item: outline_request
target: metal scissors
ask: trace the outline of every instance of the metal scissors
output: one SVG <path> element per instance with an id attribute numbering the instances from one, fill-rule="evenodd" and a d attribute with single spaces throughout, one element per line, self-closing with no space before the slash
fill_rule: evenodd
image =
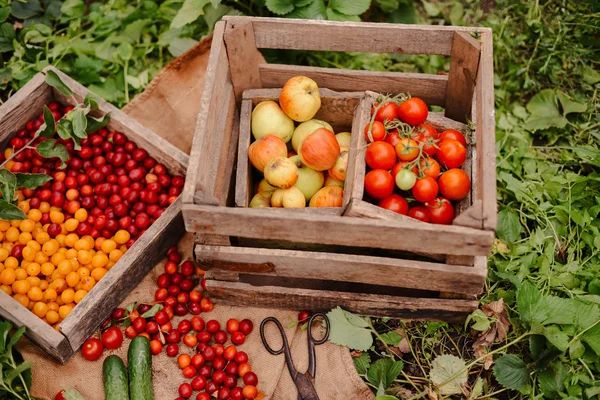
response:
<path id="1" fill-rule="evenodd" d="M 261 337 L 263 344 L 269 353 L 276 355 L 284 353 L 287 366 L 290 374 L 298 390 L 298 400 L 319 400 L 314 384 L 316 367 L 315 346 L 325 343 L 328 338 L 330 331 L 330 326 L 329 321 L 326 315 L 322 313 L 317 313 L 312 315 L 308 322 L 307 333 L 309 364 L 307 371 L 304 373 L 299 373 L 296 369 L 293 362 L 289 345 L 284 329 L 280 322 L 274 317 L 265 318 L 261 323 L 260 330 Z M 268 344 L 265 335 L 265 327 L 268 322 L 273 322 L 277 327 L 282 337 L 283 344 L 281 349 L 275 350 Z M 320 317 L 325 321 L 325 332 L 324 337 L 318 340 L 314 338 L 312 330 L 313 322 Z"/>

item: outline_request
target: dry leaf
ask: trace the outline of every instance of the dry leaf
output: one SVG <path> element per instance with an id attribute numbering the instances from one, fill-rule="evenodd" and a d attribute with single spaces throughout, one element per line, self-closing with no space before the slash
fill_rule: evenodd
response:
<path id="1" fill-rule="evenodd" d="M 429 399 L 430 400 L 438 400 L 438 396 L 434 391 L 430 390 L 427 394 L 427 395 Z"/>
<path id="2" fill-rule="evenodd" d="M 398 347 L 392 346 L 388 346 L 389 350 L 396 355 L 401 358 L 402 356 L 403 358 L 403 353 Z"/>
<path id="3" fill-rule="evenodd" d="M 498 343 L 504 341 L 510 327 L 510 323 L 508 319 L 507 312 L 503 299 L 483 305 L 481 308 L 486 316 L 495 320 L 493 324 L 485 331 L 480 333 L 479 336 L 473 346 L 474 353 L 477 358 L 484 356 L 488 353 L 488 348 L 494 343 Z M 493 358 L 489 356 L 484 359 L 484 368 L 488 371 L 493 363 Z"/>
<path id="4" fill-rule="evenodd" d="M 415 396 L 415 393 L 407 388 L 401 387 L 401 389 L 400 387 L 395 395 L 401 399 L 409 399 Z"/>
<path id="5" fill-rule="evenodd" d="M 400 342 L 398 346 L 398 349 L 403 353 L 410 353 L 410 347 L 407 339 L 405 338 L 403 338 Z"/>

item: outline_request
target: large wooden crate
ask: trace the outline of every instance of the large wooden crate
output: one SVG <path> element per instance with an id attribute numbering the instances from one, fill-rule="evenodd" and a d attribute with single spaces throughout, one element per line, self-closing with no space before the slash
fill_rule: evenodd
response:
<path id="1" fill-rule="evenodd" d="M 187 230 L 197 233 L 196 257 L 209 268 L 207 286 L 214 297 L 226 302 L 303 309 L 326 309 L 339 304 L 359 313 L 427 319 L 458 320 L 477 306 L 476 297 L 482 290 L 487 272 L 485 258 L 491 249 L 496 225 L 495 150 L 492 44 L 491 29 L 479 28 L 315 21 L 269 18 L 227 17 L 216 26 L 183 198 L 183 212 Z M 426 224 L 382 210 L 362 200 L 364 169 L 364 140 L 353 133 L 354 167 L 349 167 L 345 198 L 350 199 L 342 215 L 273 209 L 249 209 L 241 202 L 234 204 L 235 151 L 246 121 L 240 121 L 240 111 L 247 116 L 248 89 L 281 88 L 288 79 L 298 74 L 311 77 L 322 87 L 341 92 L 372 91 L 386 93 L 409 93 L 431 104 L 445 107 L 445 113 L 430 113 L 429 122 L 439 128 L 457 128 L 466 132 L 472 144 L 465 168 L 473 182 L 472 194 L 457 206 L 458 215 L 451 226 Z M 450 73 L 445 75 L 359 71 L 265 63 L 258 49 L 323 50 L 415 54 L 435 54 L 450 57 Z M 372 99 L 366 92 L 355 112 L 357 127 L 366 125 Z"/>
<path id="2" fill-rule="evenodd" d="M 112 312 L 163 256 L 184 232 L 184 227 L 181 211 L 181 195 L 148 229 L 72 311 L 60 325 L 59 331 L 55 330 L 7 294 L 0 290 L 0 316 L 11 321 L 17 326 L 25 326 L 28 337 L 60 362 L 66 362 L 77 352 L 85 340 L 109 317 Z M 50 67 L 35 76 L 0 108 L 0 148 L 4 148 L 8 142 L 27 121 L 36 117 L 41 113 L 43 105 L 54 100 L 64 104 L 72 104 L 74 97 L 79 103 L 90 92 L 84 87 L 61 72 Z M 170 173 L 185 176 L 188 160 L 187 155 L 104 100 L 99 100 L 98 116 L 111 112 L 109 129 L 126 134 L 128 138 L 143 148 L 160 163 L 165 165 Z M 55 89 L 45 83 L 45 72 L 50 69 L 57 73 L 61 78 L 73 91 L 73 97 L 67 97 Z"/>

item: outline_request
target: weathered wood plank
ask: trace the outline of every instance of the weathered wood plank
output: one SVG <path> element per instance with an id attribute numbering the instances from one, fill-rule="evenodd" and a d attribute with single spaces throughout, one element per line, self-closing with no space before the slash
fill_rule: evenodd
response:
<path id="1" fill-rule="evenodd" d="M 446 95 L 445 116 L 461 122 L 466 122 L 471 110 L 472 101 L 480 56 L 480 42 L 468 33 L 460 32 L 455 32 L 453 39 L 452 50 Z"/>
<path id="2" fill-rule="evenodd" d="M 254 32 L 251 21 L 246 19 L 228 21 L 225 28 L 224 37 L 229 63 L 231 78 L 237 103 L 241 101 L 243 91 L 252 88 L 260 88 L 262 84 L 259 71 L 259 64 L 264 63 L 264 58 L 257 48 L 254 36 Z"/>
<path id="3" fill-rule="evenodd" d="M 482 195 L 483 227 L 487 230 L 495 231 L 497 224 L 496 181 L 495 125 L 494 93 L 493 76 L 493 44 L 491 32 L 484 32 L 481 37 L 482 45 L 482 52 L 476 86 L 477 106 L 476 113 L 477 117 L 476 132 L 477 154 L 477 164 L 479 188 Z"/>
<path id="4" fill-rule="evenodd" d="M 122 257 L 118 262 L 73 310 L 60 325 L 60 331 L 68 338 L 73 351 L 77 351 L 86 339 L 104 322 L 127 295 L 141 280 L 164 256 L 167 249 L 175 244 L 184 231 L 184 225 L 181 213 L 182 200 L 181 196 L 166 210 Z"/>
<path id="5" fill-rule="evenodd" d="M 491 232 L 483 232 L 466 227 L 425 224 L 418 226 L 399 224 L 393 221 L 375 220 L 308 213 L 289 213 L 290 209 L 257 209 L 223 208 L 211 206 L 185 205 L 183 209 L 187 231 L 230 236 L 236 236 L 260 239 L 289 240 L 307 243 L 317 243 L 413 251 L 420 251 L 424 242 L 431 244 L 431 253 L 440 254 L 469 255 L 488 255 L 495 235 Z M 381 240 L 381 237 L 403 238 L 401 240 Z"/>
<path id="6" fill-rule="evenodd" d="M 240 120 L 239 139 L 237 163 L 235 197 L 235 207 L 248 207 L 253 195 L 253 186 L 251 172 L 252 166 L 248 157 L 248 149 L 251 143 L 251 124 L 252 100 L 243 99 L 241 105 Z"/>
<path id="7" fill-rule="evenodd" d="M 353 162 L 349 167 L 345 187 L 345 191 L 349 194 L 351 199 L 358 199 L 362 200 L 364 192 L 364 181 L 366 170 L 365 156 L 367 145 L 364 132 L 366 125 L 370 122 L 371 112 L 373 101 L 369 93 L 362 98 L 353 124 L 350 158 Z M 344 204 L 346 208 L 350 201 Z"/>
<path id="8" fill-rule="evenodd" d="M 467 294 L 480 294 L 485 281 L 485 271 L 475 269 L 470 266 L 433 263 L 381 257 L 301 251 L 223 246 L 213 246 L 197 245 L 195 249 L 196 257 L 201 263 L 210 265 L 214 268 L 240 272 L 268 274 L 283 277 L 315 279 L 373 284 L 434 291 L 450 291 Z"/>
<path id="9" fill-rule="evenodd" d="M 211 297 L 220 303 L 242 306 L 254 306 L 259 303 L 262 307 L 320 311 L 328 311 L 335 307 L 340 306 L 349 311 L 364 315 L 401 318 L 416 320 L 440 320 L 450 322 L 461 322 L 478 306 L 477 300 L 466 300 L 400 297 L 396 296 L 303 289 L 298 289 L 275 286 L 254 286 L 244 283 L 207 280 L 206 284 Z"/>
<path id="10" fill-rule="evenodd" d="M 16 327 L 26 326 L 26 330 L 25 335 L 45 351 L 60 362 L 64 363 L 70 359 L 74 353 L 66 337 L 57 331 L 10 296 L 5 293 L 0 291 L 0 315 L 12 323 Z"/>
<path id="11" fill-rule="evenodd" d="M 269 88 L 281 88 L 289 78 L 299 75 L 310 77 L 317 82 L 319 86 L 340 91 L 362 91 L 369 90 L 388 94 L 409 93 L 414 96 L 421 98 L 429 104 L 443 106 L 446 100 L 446 90 L 448 77 L 444 75 L 439 75 L 416 73 L 409 73 L 387 72 L 355 70 L 276 64 L 261 64 L 259 68 L 262 86 Z"/>
<path id="12" fill-rule="evenodd" d="M 253 17 L 252 21 L 257 48 L 289 49 L 304 50 L 325 50 L 332 51 L 393 53 L 400 54 L 428 54 L 451 55 L 453 31 L 482 31 L 486 28 L 433 26 L 425 25 L 409 25 L 385 23 L 343 22 L 338 22 L 319 20 L 301 20 L 278 18 L 265 18 Z M 226 22 L 244 17 L 225 17 Z"/>

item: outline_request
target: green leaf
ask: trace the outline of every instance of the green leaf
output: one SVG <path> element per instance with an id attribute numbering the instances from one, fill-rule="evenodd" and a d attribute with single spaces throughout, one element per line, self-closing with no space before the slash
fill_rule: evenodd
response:
<path id="1" fill-rule="evenodd" d="M 574 323 L 574 317 L 577 311 L 577 303 L 573 300 L 560 298 L 556 296 L 547 295 L 549 296 L 543 296 L 541 303 L 545 309 L 551 310 L 547 318 L 541 322 L 545 325 L 551 324 L 570 325 Z"/>
<path id="2" fill-rule="evenodd" d="M 181 8 L 173 19 L 170 26 L 171 29 L 180 28 L 193 22 L 201 16 L 204 12 L 204 7 L 211 2 L 208 0 L 185 0 Z"/>
<path id="3" fill-rule="evenodd" d="M 7 20 L 11 10 L 7 7 L 2 7 L 4 8 L 0 8 L 0 22 L 3 22 Z"/>
<path id="4" fill-rule="evenodd" d="M 106 113 L 103 118 L 95 118 L 89 115 L 86 116 L 87 120 L 86 132 L 88 133 L 95 132 L 104 127 L 109 123 L 110 119 L 110 113 Z"/>
<path id="5" fill-rule="evenodd" d="M 174 38 L 170 43 L 168 48 L 170 53 L 175 57 L 177 57 L 184 53 L 194 46 L 197 42 L 196 40 L 189 38 Z"/>
<path id="6" fill-rule="evenodd" d="M 585 348 L 583 344 L 580 339 L 576 339 L 570 344 L 569 349 L 569 355 L 572 360 L 576 360 L 580 358 L 584 355 L 585 351 Z"/>
<path id="7" fill-rule="evenodd" d="M 61 7 L 61 13 L 69 17 L 74 18 L 79 18 L 83 16 L 85 12 L 85 4 L 83 0 L 65 0 Z"/>
<path id="8" fill-rule="evenodd" d="M 544 328 L 544 335 L 550 343 L 563 352 L 567 350 L 569 346 L 569 336 L 561 330 L 559 326 L 555 325 L 551 325 Z"/>
<path id="9" fill-rule="evenodd" d="M 517 213 L 508 209 L 503 209 L 498 213 L 498 217 L 497 236 L 505 242 L 509 243 L 513 243 L 519 239 L 522 229 L 522 227 Z"/>
<path id="10" fill-rule="evenodd" d="M 541 324 L 542 321 L 548 318 L 549 312 L 542 307 L 540 307 L 542 296 L 538 289 L 529 282 L 525 282 L 517 292 L 517 305 L 521 320 L 522 320 L 528 328 L 536 324 Z"/>
<path id="11" fill-rule="evenodd" d="M 371 364 L 371 361 L 370 356 L 368 352 L 362 352 L 359 357 L 353 357 L 353 361 L 358 374 L 362 375 L 366 374 L 368 369 Z"/>
<path id="12" fill-rule="evenodd" d="M 539 355 L 536 359 L 535 364 L 535 369 L 538 371 L 542 371 L 546 369 L 550 364 L 553 361 L 564 353 L 560 350 L 553 347 L 549 348 L 545 348 Z M 544 336 L 544 342 L 546 341 Z"/>
<path id="13" fill-rule="evenodd" d="M 484 384 L 484 382 L 480 375 L 476 381 L 471 390 L 471 392 L 467 400 L 474 400 L 476 399 L 483 394 Z"/>
<path id="14" fill-rule="evenodd" d="M 400 4 L 400 0 L 377 0 L 375 1 L 379 7 L 383 12 L 390 13 L 397 10 L 399 8 Z"/>
<path id="15" fill-rule="evenodd" d="M 275 14 L 280 15 L 284 15 L 289 13 L 293 11 L 295 7 L 294 6 L 294 0 L 265 0 L 265 4 L 269 11 Z"/>
<path id="16" fill-rule="evenodd" d="M 45 80 L 47 84 L 55 88 L 59 91 L 66 96 L 72 96 L 72 91 L 61 79 L 53 70 L 47 70 L 46 73 L 46 78 Z"/>
<path id="17" fill-rule="evenodd" d="M 76 389 L 70 388 L 66 388 L 64 394 L 63 392 L 63 397 L 67 400 L 85 400 L 85 399 Z"/>
<path id="18" fill-rule="evenodd" d="M 129 41 L 131 43 L 137 43 L 140 39 L 145 28 L 153 22 L 149 19 L 142 19 L 131 22 L 125 29 L 124 35 Z"/>
<path id="19" fill-rule="evenodd" d="M 14 369 L 9 372 L 4 379 L 5 383 L 10 386 L 13 380 L 18 376 L 25 371 L 33 367 L 33 361 L 24 361 L 24 362 L 20 364 Z"/>
<path id="20" fill-rule="evenodd" d="M 16 37 L 15 30 L 12 24 L 8 23 L 2 23 L 0 26 L 0 53 L 8 52 L 12 52 L 14 49 L 13 41 Z"/>
<path id="21" fill-rule="evenodd" d="M 69 155 L 67 150 L 65 146 L 61 144 L 57 144 L 55 139 L 51 139 L 46 141 L 42 142 L 37 145 L 36 150 L 42 157 L 47 158 L 52 158 L 57 157 L 63 161 L 63 165 L 68 159 Z"/>
<path id="22" fill-rule="evenodd" d="M 390 346 L 398 346 L 402 339 L 402 336 L 396 332 L 395 331 L 391 331 L 380 335 L 381 336 L 381 340 L 386 344 Z"/>
<path id="23" fill-rule="evenodd" d="M 525 122 L 525 129 L 536 130 L 545 129 L 552 127 L 565 128 L 567 121 L 559 110 L 556 95 L 554 89 L 544 89 L 533 97 L 529 102 L 526 107 L 530 114 L 529 118 Z"/>
<path id="24" fill-rule="evenodd" d="M 74 135 L 82 139 L 87 137 L 86 129 L 87 127 L 87 120 L 86 116 L 87 112 L 82 109 L 78 109 L 74 111 L 72 123 L 73 131 Z"/>
<path id="25" fill-rule="evenodd" d="M 15 192 L 17 189 L 17 178 L 13 173 L 6 169 L 0 169 L 0 190 L 4 199 L 8 202 L 12 202 L 15 196 Z"/>
<path id="26" fill-rule="evenodd" d="M 441 14 L 441 9 L 436 3 L 425 1 L 427 0 L 422 0 L 423 5 L 426 12 L 429 17 L 436 17 Z"/>
<path id="27" fill-rule="evenodd" d="M 357 15 L 350 16 L 348 15 L 342 14 L 328 7 L 326 10 L 327 19 L 333 21 L 349 21 L 360 22 L 361 20 L 359 16 Z"/>
<path id="28" fill-rule="evenodd" d="M 43 107 L 44 123 L 40 127 L 36 133 L 38 135 L 42 137 L 49 138 L 53 136 L 55 132 L 56 126 L 55 122 L 54 117 L 50 109 L 45 105 Z"/>
<path id="29" fill-rule="evenodd" d="M 124 61 L 126 61 L 130 60 L 133 56 L 133 48 L 131 44 L 127 42 L 123 42 L 117 47 L 116 52 L 119 57 Z"/>
<path id="30" fill-rule="evenodd" d="M 545 348 L 547 348 L 546 344 L 546 340 L 544 336 L 542 335 L 530 335 L 529 338 L 529 345 L 530 351 L 534 359 L 537 359 L 541 354 Z"/>
<path id="31" fill-rule="evenodd" d="M 455 2 L 452 7 L 450 12 L 449 19 L 452 25 L 462 25 L 461 22 L 463 21 L 464 13 L 464 7 L 462 3 L 460 2 Z"/>
<path id="32" fill-rule="evenodd" d="M 156 304 L 152 306 L 153 307 L 141 315 L 144 318 L 151 318 L 155 316 L 157 312 L 163 309 L 163 306 L 160 304 Z"/>
<path id="33" fill-rule="evenodd" d="M 377 395 L 375 398 L 375 400 L 398 400 L 398 398 L 394 396 L 388 395 Z"/>
<path id="34" fill-rule="evenodd" d="M 17 181 L 16 188 L 22 188 L 24 187 L 31 190 L 35 189 L 44 184 L 52 179 L 49 175 L 38 173 L 17 173 L 15 174 Z"/>
<path id="35" fill-rule="evenodd" d="M 313 2 L 313 0 L 294 0 L 294 6 L 297 7 L 303 7 L 307 6 Z"/>
<path id="36" fill-rule="evenodd" d="M 4 199 L 0 199 L 0 220 L 10 221 L 13 220 L 22 220 L 26 219 L 26 214 L 20 209 L 16 205 L 9 203 Z"/>
<path id="37" fill-rule="evenodd" d="M 74 138 L 76 137 L 73 133 L 72 119 L 62 118 L 59 122 L 57 128 L 57 132 L 60 138 L 65 140 Z M 67 116 L 71 115 L 72 116 L 73 111 L 71 111 Z"/>
<path id="38" fill-rule="evenodd" d="M 84 105 L 85 105 L 92 109 L 97 109 L 99 108 L 98 101 L 98 96 L 92 93 L 87 93 L 85 97 L 84 98 Z"/>
<path id="39" fill-rule="evenodd" d="M 463 393 L 463 386 L 467 383 L 468 375 L 468 371 L 465 363 L 462 359 L 452 355 L 447 354 L 445 355 L 441 355 L 435 358 L 432 363 L 432 367 L 430 371 L 430 378 L 432 382 L 439 390 L 442 394 L 446 395 L 459 394 Z M 451 379 L 455 374 L 459 374 L 455 378 Z"/>
<path id="40" fill-rule="evenodd" d="M 292 12 L 285 16 L 289 18 L 305 19 L 309 19 L 322 20 L 326 19 L 326 8 L 323 0 L 314 0 L 311 4 L 305 7 L 297 8 Z"/>
<path id="41" fill-rule="evenodd" d="M 511 354 L 507 355 L 503 355 L 497 359 L 493 369 L 493 372 L 496 379 L 503 387 L 514 390 L 518 390 L 526 386 L 530 382 L 529 371 L 526 365 L 518 356 Z"/>
<path id="42" fill-rule="evenodd" d="M 368 10 L 370 6 L 371 0 L 354 0 L 350 1 L 346 0 L 329 0 L 329 7 L 334 10 L 340 13 L 351 16 L 356 15 L 362 14 Z"/>
<path id="43" fill-rule="evenodd" d="M 18 19 L 25 20 L 35 16 L 42 13 L 42 8 L 41 4 L 39 0 L 28 0 L 24 2 L 16 0 L 11 2 L 11 15 Z"/>
<path id="44" fill-rule="evenodd" d="M 476 322 L 470 327 L 473 329 L 479 331 L 486 331 L 490 327 L 492 322 L 485 314 L 481 309 L 477 309 L 471 313 L 467 318 L 465 322 L 465 330 L 471 321 Z"/>
<path id="45" fill-rule="evenodd" d="M 136 302 L 133 302 L 128 304 L 123 308 L 129 313 L 131 313 L 135 308 L 137 303 Z"/>
<path id="46" fill-rule="evenodd" d="M 548 368 L 544 371 L 538 373 L 537 376 L 540 387 L 544 394 L 549 397 L 554 393 L 562 391 L 564 387 L 564 382 L 567 377 L 568 373 L 568 368 L 559 360 L 557 360 Z"/>
<path id="47" fill-rule="evenodd" d="M 387 389 L 402 371 L 404 364 L 402 361 L 395 361 L 388 357 L 378 360 L 370 366 L 367 372 L 367 380 L 376 386 L 382 385 L 384 389 Z"/>
<path id="48" fill-rule="evenodd" d="M 373 345 L 373 337 L 368 324 L 364 319 L 346 311 L 337 306 L 336 308 L 327 313 L 330 323 L 330 332 L 329 339 L 332 343 L 345 346 L 355 350 L 366 351 Z"/>
<path id="49" fill-rule="evenodd" d="M 12 351 L 13 347 L 22 336 L 25 333 L 26 329 L 23 325 L 15 331 L 6 347 L 6 352 Z"/>
<path id="50" fill-rule="evenodd" d="M 557 94 L 558 99 L 562 107 L 563 115 L 567 116 L 565 115 L 572 113 L 584 113 L 587 109 L 587 104 L 583 103 L 580 103 L 570 99 L 566 94 L 561 91 L 558 91 Z"/>
<path id="51" fill-rule="evenodd" d="M 600 82 L 600 72 L 596 71 L 595 69 L 588 65 L 584 65 L 583 68 L 582 72 L 583 80 L 587 83 L 591 85 L 596 84 L 594 83 Z"/>
<path id="52" fill-rule="evenodd" d="M 600 356 L 600 321 L 596 321 L 595 325 L 590 329 L 585 332 L 581 337 L 582 340 L 589 345 L 592 350 L 598 355 Z"/>

